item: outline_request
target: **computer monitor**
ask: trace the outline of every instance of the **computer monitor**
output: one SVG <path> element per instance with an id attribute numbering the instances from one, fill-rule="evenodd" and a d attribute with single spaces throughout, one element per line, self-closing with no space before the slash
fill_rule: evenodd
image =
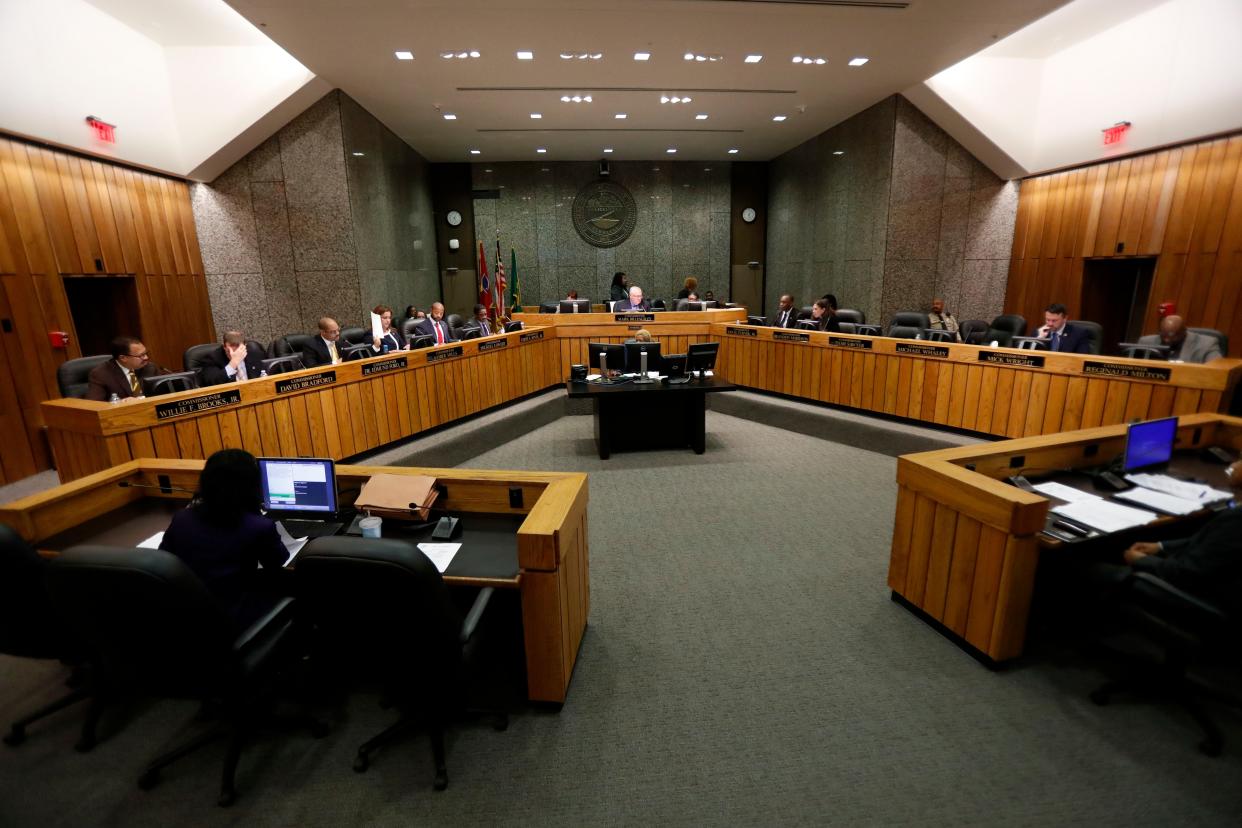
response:
<path id="1" fill-rule="evenodd" d="M 589 299 L 567 300 L 561 300 L 558 304 L 559 313 L 589 313 L 591 310 Z"/>
<path id="2" fill-rule="evenodd" d="M 411 337 L 409 340 L 409 346 L 410 350 L 414 350 L 433 347 L 435 343 L 435 335 L 424 334 Z"/>
<path id="3" fill-rule="evenodd" d="M 170 373 L 144 378 L 142 384 L 144 395 L 150 397 L 195 389 L 199 387 L 198 375 L 196 371 L 171 372 Z"/>
<path id="4" fill-rule="evenodd" d="M 1177 416 L 1128 425 L 1125 453 L 1123 463 L 1123 472 L 1128 472 L 1164 464 L 1171 459 L 1178 423 Z"/>
<path id="5" fill-rule="evenodd" d="M 679 380 L 688 376 L 687 365 L 688 358 L 686 354 L 666 354 L 661 357 L 663 365 L 662 371 L 673 380 Z"/>
<path id="6" fill-rule="evenodd" d="M 590 367 L 598 369 L 602 373 L 606 371 L 622 371 L 625 367 L 625 350 L 623 345 L 612 343 L 588 343 L 588 363 Z"/>
<path id="7" fill-rule="evenodd" d="M 686 309 L 690 311 L 699 311 L 716 308 L 718 307 L 718 303 L 713 300 L 709 301 L 688 301 L 687 304 Z"/>
<path id="8" fill-rule="evenodd" d="M 704 370 L 713 370 L 720 346 L 718 342 L 689 344 L 687 352 L 687 371 L 692 372 L 697 372 L 701 374 Z"/>
<path id="9" fill-rule="evenodd" d="M 331 459 L 309 458 L 258 458 L 261 482 L 263 510 L 270 513 L 326 519 L 337 512 L 337 492 L 334 463 Z"/>
<path id="10" fill-rule="evenodd" d="M 350 361 L 364 359 L 376 355 L 370 344 L 356 344 L 343 347 L 337 347 L 341 354 L 342 361 Z"/>
<path id="11" fill-rule="evenodd" d="M 660 371 L 662 366 L 660 355 L 661 350 L 659 342 L 626 342 L 624 346 L 625 350 L 625 366 L 627 373 L 640 373 L 642 368 L 642 354 L 646 354 L 646 371 Z"/>
<path id="12" fill-rule="evenodd" d="M 1133 343 L 1121 342 L 1116 345 L 1122 355 L 1129 358 L 1146 359 L 1167 360 L 1171 351 L 1171 347 L 1162 344 L 1152 345 L 1140 343 Z"/>
<path id="13" fill-rule="evenodd" d="M 523 330 L 524 326 L 524 322 L 520 320 L 506 322 L 504 328 L 505 333 L 517 332 Z"/>
<path id="14" fill-rule="evenodd" d="M 798 329 L 805 330 L 818 330 L 818 321 L 814 319 L 800 319 L 797 323 Z"/>
<path id="15" fill-rule="evenodd" d="M 460 340 L 467 340 L 481 338 L 483 335 L 483 330 L 480 326 L 473 325 L 460 329 Z"/>

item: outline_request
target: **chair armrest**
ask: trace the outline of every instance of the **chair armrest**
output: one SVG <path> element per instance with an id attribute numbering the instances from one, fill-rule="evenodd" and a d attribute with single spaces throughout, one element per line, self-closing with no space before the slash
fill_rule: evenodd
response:
<path id="1" fill-rule="evenodd" d="M 1136 598 L 1147 605 L 1149 609 L 1162 609 L 1176 611 L 1195 623 L 1201 623 L 1221 625 L 1228 622 L 1228 615 L 1218 607 L 1187 592 L 1150 573 L 1144 572 L 1133 572 L 1132 577 L 1132 590 Z"/>
<path id="2" fill-rule="evenodd" d="M 283 622 L 289 622 L 292 618 L 294 601 L 293 597 L 286 597 L 277 602 L 270 610 L 257 620 L 236 639 L 233 645 L 234 651 L 244 651 L 253 645 L 258 638 L 271 630 L 278 630 Z"/>
<path id="3" fill-rule="evenodd" d="M 464 645 L 471 639 L 480 620 L 494 592 L 494 587 L 486 587 L 481 589 L 463 622 L 460 634 L 460 643 Z"/>

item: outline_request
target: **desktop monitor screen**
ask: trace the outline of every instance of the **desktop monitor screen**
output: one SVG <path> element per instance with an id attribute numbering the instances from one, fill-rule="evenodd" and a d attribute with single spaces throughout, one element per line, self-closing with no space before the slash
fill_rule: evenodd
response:
<path id="1" fill-rule="evenodd" d="M 719 342 L 689 344 L 687 354 L 688 365 L 686 369 L 691 372 L 713 370 L 719 348 Z"/>
<path id="2" fill-rule="evenodd" d="M 627 373 L 639 373 L 641 369 L 641 354 L 646 353 L 647 357 L 647 371 L 661 371 L 660 342 L 625 342 L 625 366 Z"/>
<path id="3" fill-rule="evenodd" d="M 435 335 L 422 334 L 411 337 L 409 341 L 409 346 L 410 350 L 414 350 L 433 347 L 435 344 Z"/>
<path id="4" fill-rule="evenodd" d="M 718 307 L 718 303 L 713 300 L 708 300 L 704 301 L 688 301 L 686 309 L 692 311 L 700 311 L 708 309 L 713 309 Z"/>
<path id="5" fill-rule="evenodd" d="M 477 325 L 472 325 L 461 329 L 460 333 L 460 337 L 463 341 L 467 340 L 480 338 L 484 335 L 481 327 Z"/>
<path id="6" fill-rule="evenodd" d="M 625 350 L 622 344 L 608 343 L 588 343 L 589 365 L 593 368 L 603 370 L 601 363 L 601 357 L 606 357 L 608 371 L 620 371 L 625 369 Z"/>
<path id="7" fill-rule="evenodd" d="M 258 458 L 264 510 L 271 512 L 296 512 L 302 514 L 316 514 L 331 515 L 337 511 L 337 492 L 333 461 L 329 459 L 307 458 Z"/>
<path id="8" fill-rule="evenodd" d="M 575 300 L 561 300 L 559 303 L 559 313 L 587 313 L 591 311 L 589 299 L 579 299 Z"/>
<path id="9" fill-rule="evenodd" d="M 1170 460 L 1176 435 L 1178 420 L 1175 416 L 1157 420 L 1133 424 L 1128 427 L 1123 470 L 1129 472 L 1166 463 Z"/>

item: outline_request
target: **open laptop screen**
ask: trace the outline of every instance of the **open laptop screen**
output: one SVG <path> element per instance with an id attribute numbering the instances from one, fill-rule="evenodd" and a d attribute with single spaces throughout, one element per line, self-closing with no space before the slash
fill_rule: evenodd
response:
<path id="1" fill-rule="evenodd" d="M 1152 421 L 1132 424 L 1128 427 L 1123 469 L 1126 472 L 1166 463 L 1171 459 L 1179 419 L 1171 417 Z"/>
<path id="2" fill-rule="evenodd" d="M 312 516 L 331 516 L 337 511 L 337 491 L 333 461 L 329 459 L 305 458 L 259 458 L 264 511 L 273 512 L 295 512 Z"/>

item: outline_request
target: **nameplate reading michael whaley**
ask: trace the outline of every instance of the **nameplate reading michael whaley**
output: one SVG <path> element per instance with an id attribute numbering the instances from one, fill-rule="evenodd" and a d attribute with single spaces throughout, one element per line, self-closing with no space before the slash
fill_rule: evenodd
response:
<path id="1" fill-rule="evenodd" d="M 381 360 L 382 361 L 364 363 L 362 367 L 362 375 L 365 376 L 397 370 L 407 367 L 408 361 L 407 357 L 402 356 Z"/>
<path id="2" fill-rule="evenodd" d="M 240 403 L 241 399 L 240 390 L 235 389 L 226 391 L 155 405 L 156 417 L 161 420 L 200 412 Z"/>
<path id="3" fill-rule="evenodd" d="M 306 376 L 275 382 L 275 390 L 278 395 L 336 383 L 336 370 L 327 370 Z"/>
<path id="4" fill-rule="evenodd" d="M 748 327 L 738 327 L 726 326 L 726 334 L 732 336 L 755 337 L 757 336 L 757 329 Z"/>
<path id="5" fill-rule="evenodd" d="M 449 359 L 462 356 L 464 352 L 462 346 L 456 346 L 447 348 L 427 353 L 426 360 L 428 364 Z"/>
<path id="6" fill-rule="evenodd" d="M 1093 361 L 1084 361 L 1083 366 L 1083 374 L 1167 382 L 1171 379 L 1171 368 L 1123 365 Z"/>
<path id="7" fill-rule="evenodd" d="M 899 342 L 895 347 L 896 352 L 943 358 L 947 358 L 950 352 L 948 347 L 915 343 Z"/>

